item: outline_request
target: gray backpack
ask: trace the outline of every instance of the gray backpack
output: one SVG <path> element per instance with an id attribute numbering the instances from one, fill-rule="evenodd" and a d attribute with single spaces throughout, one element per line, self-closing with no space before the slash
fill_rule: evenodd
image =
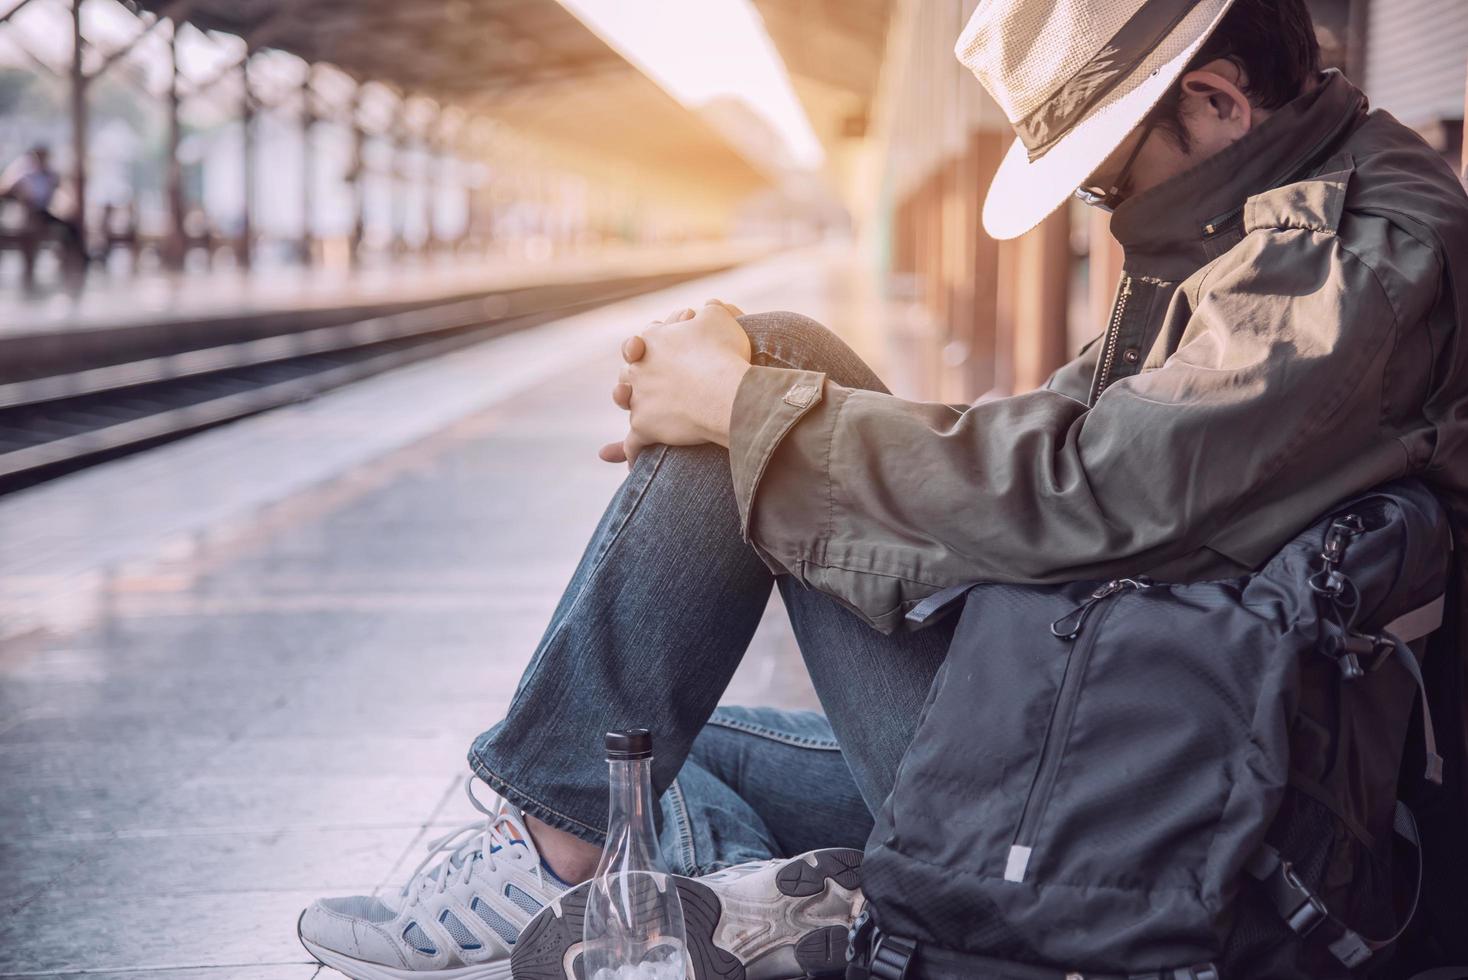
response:
<path id="1" fill-rule="evenodd" d="M 922 624 L 962 601 L 962 618 L 869 842 L 862 870 L 868 907 L 852 934 L 850 978 L 1250 980 L 1360 976 L 1368 961 L 1381 964 L 1415 911 L 1423 861 L 1411 812 L 1399 801 L 1399 787 L 1442 781 L 1420 666 L 1421 639 L 1440 624 L 1451 552 L 1447 517 L 1429 490 L 1404 481 L 1346 503 L 1299 536 L 1257 573 L 1233 580 L 1166 586 L 1142 578 L 1052 587 L 978 584 L 935 594 L 908 616 Z"/>

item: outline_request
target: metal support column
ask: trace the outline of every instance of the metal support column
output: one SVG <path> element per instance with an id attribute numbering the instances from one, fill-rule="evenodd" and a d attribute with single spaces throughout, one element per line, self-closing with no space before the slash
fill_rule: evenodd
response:
<path id="1" fill-rule="evenodd" d="M 167 97 L 168 113 L 167 152 L 165 179 L 165 191 L 169 212 L 169 222 L 163 256 L 167 266 L 175 270 L 182 269 L 186 253 L 185 222 L 185 206 L 182 167 L 179 155 L 181 140 L 181 123 L 180 116 L 181 96 L 179 84 L 178 33 L 179 24 L 175 22 L 171 27 L 169 44 L 171 64 L 170 84 Z"/>
<path id="2" fill-rule="evenodd" d="M 407 189 L 409 176 L 406 157 L 407 136 L 406 105 L 405 97 L 400 97 L 391 124 L 389 135 L 390 223 L 390 254 L 395 257 L 403 255 L 406 250 Z"/>
<path id="3" fill-rule="evenodd" d="M 487 235 L 481 240 L 481 232 L 484 226 L 481 213 L 486 195 L 480 185 L 485 170 L 474 166 L 470 161 L 482 160 L 482 156 L 477 150 L 473 129 L 473 119 L 465 119 L 453 143 L 453 155 L 456 162 L 455 169 L 465 208 L 465 224 L 461 234 L 460 244 L 475 248 L 483 248 L 487 243 Z"/>
<path id="4" fill-rule="evenodd" d="M 425 252 L 432 254 L 441 243 L 438 218 L 438 204 L 443 185 L 442 174 L 442 152 L 445 142 L 442 137 L 441 128 L 444 124 L 441 110 L 436 110 L 434 116 L 426 125 L 424 141 L 424 190 Z"/>
<path id="5" fill-rule="evenodd" d="M 255 179 L 254 166 L 254 120 L 256 109 L 251 88 L 249 73 L 249 56 L 240 61 L 241 101 L 240 106 L 242 182 L 242 211 L 236 248 L 237 259 L 242 268 L 249 269 L 252 262 L 252 217 Z"/>
<path id="6" fill-rule="evenodd" d="M 301 165 L 301 218 L 300 257 L 303 265 L 309 266 L 314 262 L 315 243 L 313 214 L 315 165 L 314 132 L 316 119 L 312 85 L 312 68 L 308 65 L 301 89 L 301 113 L 300 117 L 302 150 Z"/>
<path id="7" fill-rule="evenodd" d="M 970 135 L 969 159 L 973 162 L 965 179 L 972 190 L 972 201 L 967 218 L 973 241 L 972 263 L 966 273 L 972 284 L 973 319 L 970 364 L 970 381 L 973 391 L 980 394 L 992 392 L 1001 385 L 1011 385 L 1011 379 L 999 370 L 1000 266 L 1000 243 L 983 232 L 981 218 L 983 195 L 1005 154 L 1007 142 L 1003 135 L 990 131 L 976 131 Z"/>
<path id="8" fill-rule="evenodd" d="M 354 93 L 349 110 L 353 141 L 352 148 L 352 161 L 346 177 L 352 186 L 353 216 L 352 229 L 350 234 L 349 257 L 354 266 L 360 261 L 365 229 L 365 151 L 366 135 L 361 124 L 361 86 Z"/>
<path id="9" fill-rule="evenodd" d="M 1031 390 L 1042 384 L 1051 373 L 1065 362 L 1068 336 L 1067 321 L 1070 262 L 1070 207 L 1064 206 L 1034 229 L 1015 240 L 1015 262 L 1012 281 L 1005 285 L 1013 289 L 1013 380 L 1015 393 Z"/>
<path id="10" fill-rule="evenodd" d="M 88 79 L 83 67 L 84 45 L 81 23 L 82 0 L 71 0 L 73 53 L 70 74 L 70 92 L 74 181 L 76 201 L 75 228 L 83 249 L 87 247 L 87 219 L 88 101 L 87 97 Z"/>

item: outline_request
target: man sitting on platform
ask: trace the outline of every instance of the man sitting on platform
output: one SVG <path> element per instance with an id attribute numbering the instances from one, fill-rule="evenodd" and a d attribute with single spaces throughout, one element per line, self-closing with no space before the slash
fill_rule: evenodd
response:
<path id="1" fill-rule="evenodd" d="M 688 932 L 709 963 L 729 953 L 752 978 L 840 970 L 840 943 L 800 943 L 841 932 L 860 899 L 854 869 L 947 647 L 952 625 L 903 632 L 903 613 L 938 588 L 978 580 L 1040 584 L 1142 573 L 1177 582 L 1247 573 L 1333 503 L 1404 474 L 1424 474 L 1454 511 L 1461 556 L 1468 553 L 1468 345 L 1456 336 L 1468 302 L 1468 252 L 1468 197 L 1441 158 L 1336 72 L 1322 72 L 1305 0 L 988 0 L 976 12 L 957 51 L 1014 123 L 1018 138 L 990 188 L 983 221 L 996 238 L 1021 235 L 1080 189 L 1088 202 L 1115 209 L 1112 230 L 1126 250 L 1125 272 L 1108 330 L 1038 391 L 963 407 L 894 398 L 849 348 L 819 324 L 790 312 L 747 315 L 719 302 L 680 312 L 627 341 L 614 400 L 630 412 L 630 431 L 602 455 L 630 465 L 517 688 L 508 716 L 475 740 L 468 757 L 475 776 L 504 800 L 391 895 L 320 900 L 303 913 L 299 931 L 310 952 L 354 977 L 503 977 L 519 931 L 537 914 L 552 925 L 567 913 L 600 855 L 607 802 L 602 733 L 638 725 L 654 730 L 664 852 L 680 874 L 706 878 L 720 909 L 768 909 L 767 928 Z M 825 714 L 716 707 L 775 588 L 779 588 Z M 570 971 L 576 928 L 534 928 L 537 962 Z M 1049 23 L 1107 26 L 1093 43 L 1043 30 Z M 788 889 L 793 864 L 813 886 Z"/>

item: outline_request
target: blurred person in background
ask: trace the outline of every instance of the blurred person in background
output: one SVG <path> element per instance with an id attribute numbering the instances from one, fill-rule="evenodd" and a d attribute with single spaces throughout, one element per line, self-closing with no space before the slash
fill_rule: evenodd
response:
<path id="1" fill-rule="evenodd" d="M 1442 158 L 1335 71 L 1325 71 L 1304 0 L 1107 1 L 1130 15 L 1119 41 L 1102 39 L 1077 64 L 1050 56 L 1033 32 L 1002 24 L 1087 23 L 1082 0 L 996 0 L 980 5 L 958 49 L 1020 135 L 990 187 L 983 220 L 995 238 L 1020 236 L 1076 194 L 1115 213 L 1111 229 L 1126 251 L 1125 275 L 1107 331 L 1038 390 L 968 407 L 897 399 L 836 335 L 797 313 L 746 314 L 720 301 L 675 313 L 628 339 L 613 400 L 629 412 L 629 432 L 601 454 L 631 468 L 593 537 L 502 720 L 478 738 L 468 754 L 475 777 L 502 797 L 482 822 L 445 841 L 397 893 L 317 901 L 302 914 L 298 931 L 310 951 L 353 977 L 496 976 L 518 939 L 516 978 L 562 976 L 580 939 L 577 884 L 592 875 L 604 836 L 607 780 L 599 746 L 605 730 L 645 725 L 655 731 L 663 849 L 677 873 L 708 876 L 707 931 L 688 927 L 698 963 L 740 963 L 750 979 L 842 967 L 798 958 L 812 936 L 837 950 L 859 900 L 856 866 L 952 636 L 953 622 L 905 632 L 904 613 L 939 588 L 977 581 L 1040 584 L 1147 574 L 1166 582 L 1246 575 L 1335 503 L 1401 476 L 1423 475 L 1453 513 L 1460 557 L 1468 554 L 1468 295 L 1468 197 Z M 824 713 L 717 706 L 775 589 L 779 588 Z M 1429 871 L 1424 903 L 1444 910 L 1437 887 L 1462 879 L 1462 840 Z M 768 929 L 725 927 L 732 909 L 766 921 Z"/>
<path id="2" fill-rule="evenodd" d="M 25 230 L 27 234 L 38 237 L 53 231 L 59 233 L 62 241 L 74 258 L 85 258 L 85 249 L 76 223 L 58 215 L 52 210 L 62 179 L 59 173 L 52 167 L 49 147 L 44 144 L 36 144 L 27 153 L 13 161 L 0 176 L 0 198 L 15 201 L 25 209 Z"/>

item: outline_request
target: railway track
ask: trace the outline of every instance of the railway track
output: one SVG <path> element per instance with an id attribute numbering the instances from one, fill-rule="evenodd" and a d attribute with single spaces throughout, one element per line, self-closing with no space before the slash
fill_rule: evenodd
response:
<path id="1" fill-rule="evenodd" d="M 11 381 L 0 381 L 0 494 L 20 489 L 86 466 L 218 424 L 311 397 L 322 392 L 418 360 L 439 355 L 504 334 L 692 278 L 692 272 L 578 286 L 551 287 L 524 295 L 487 295 L 342 323 Z"/>

